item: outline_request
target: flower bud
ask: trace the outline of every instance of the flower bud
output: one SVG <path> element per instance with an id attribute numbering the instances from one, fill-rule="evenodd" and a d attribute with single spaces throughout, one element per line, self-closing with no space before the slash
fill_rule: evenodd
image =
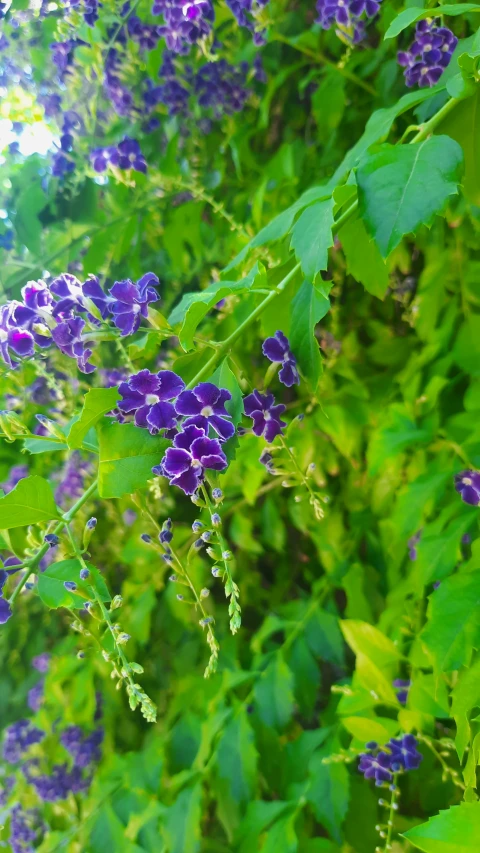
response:
<path id="1" fill-rule="evenodd" d="M 77 586 L 75 582 L 71 581 L 65 581 L 64 584 L 65 589 L 71 592 L 75 592 L 77 588 Z"/>
<path id="2" fill-rule="evenodd" d="M 82 568 L 80 572 L 80 579 L 82 580 L 86 580 L 88 579 L 90 575 L 90 571 L 86 568 Z"/>
<path id="3" fill-rule="evenodd" d="M 115 595 L 111 603 L 110 608 L 111 611 L 115 610 L 119 608 L 123 605 L 123 600 L 122 596 L 118 595 Z"/>
<path id="4" fill-rule="evenodd" d="M 44 536 L 44 541 L 49 544 L 50 547 L 54 547 L 59 544 L 60 540 L 58 536 L 55 534 L 48 534 Z"/>

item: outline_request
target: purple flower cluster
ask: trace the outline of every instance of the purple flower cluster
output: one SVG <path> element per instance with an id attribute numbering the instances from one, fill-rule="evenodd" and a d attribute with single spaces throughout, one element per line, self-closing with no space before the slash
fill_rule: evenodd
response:
<path id="1" fill-rule="evenodd" d="M 90 154 L 91 163 L 94 169 L 97 173 L 102 173 L 106 171 L 109 165 L 124 170 L 132 169 L 139 172 L 146 173 L 147 169 L 146 161 L 141 151 L 139 142 L 129 137 L 125 137 L 117 146 L 104 147 L 93 149 Z"/>
<path id="2" fill-rule="evenodd" d="M 33 712 L 37 712 L 43 703 L 44 695 L 45 680 L 43 677 L 34 687 L 29 690 L 28 694 L 27 703 L 29 707 Z M 50 663 L 50 655 L 47 653 L 42 653 L 31 660 L 32 667 L 42 674 L 44 674 L 48 671 Z"/>
<path id="3" fill-rule="evenodd" d="M 3 748 L 3 758 L 10 764 L 16 764 L 20 762 L 29 748 L 33 745 L 41 742 L 46 734 L 40 729 L 32 725 L 31 721 L 25 719 L 21 719 L 11 725 L 5 730 Z"/>
<path id="4" fill-rule="evenodd" d="M 278 435 L 282 434 L 282 429 L 286 426 L 286 422 L 282 421 L 280 416 L 282 415 L 286 408 L 284 404 L 275 404 L 274 394 L 270 393 L 263 395 L 256 389 L 251 394 L 244 398 L 244 410 L 246 415 L 252 419 L 253 423 L 253 432 L 258 436 L 263 436 L 268 443 L 271 443 Z"/>
<path id="5" fill-rule="evenodd" d="M 417 750 L 417 740 L 412 734 L 406 734 L 398 739 L 393 738 L 383 747 L 379 747 L 374 741 L 366 744 L 366 752 L 360 755 L 359 768 L 365 779 L 375 779 L 376 786 L 393 783 L 393 774 L 404 772 L 418 768 L 423 758 L 422 754 Z"/>
<path id="6" fill-rule="evenodd" d="M 93 763 L 99 761 L 101 757 L 101 747 L 104 736 L 104 732 L 102 728 L 97 729 L 89 735 L 85 735 L 79 726 L 69 726 L 62 734 L 60 739 L 62 744 L 71 756 L 75 767 L 85 769 Z"/>
<path id="7" fill-rule="evenodd" d="M 28 476 L 28 466 L 23 464 L 12 466 L 9 472 L 8 477 L 4 482 L 0 484 L 0 489 L 6 494 L 13 490 L 20 480 Z"/>
<path id="8" fill-rule="evenodd" d="M 269 0 L 227 0 L 227 4 L 236 19 L 238 25 L 247 28 L 253 35 L 254 45 L 259 46 L 265 44 L 265 31 L 257 26 L 257 17 L 259 13 L 267 4 Z"/>
<path id="9" fill-rule="evenodd" d="M 433 19 L 424 19 L 417 23 L 414 40 L 407 51 L 398 52 L 397 57 L 399 64 L 405 68 L 404 75 L 406 84 L 409 88 L 417 85 L 422 88 L 435 85 L 439 80 L 444 70 L 449 64 L 458 40 L 454 34 L 447 28 L 442 26 L 436 26 Z"/>
<path id="10" fill-rule="evenodd" d="M 298 372 L 296 358 L 291 352 L 289 342 L 284 333 L 278 330 L 273 337 L 266 338 L 262 346 L 263 353 L 271 362 L 281 364 L 282 366 L 279 372 L 279 379 L 285 386 L 290 387 L 296 384 L 300 384 L 300 378 Z"/>
<path id="11" fill-rule="evenodd" d="M 8 840 L 13 853 L 32 853 L 41 841 L 46 830 L 46 826 L 42 820 L 39 809 L 33 809 L 23 810 L 19 804 L 15 804 L 11 810 L 10 815 L 10 836 Z"/>
<path id="12" fill-rule="evenodd" d="M 454 477 L 456 491 L 459 493 L 463 501 L 468 504 L 474 506 L 480 506 L 480 472 L 472 470 L 464 470 Z"/>
<path id="13" fill-rule="evenodd" d="M 141 50 L 153 50 L 157 45 L 161 35 L 159 26 L 151 25 L 144 23 L 136 14 L 129 17 L 127 24 L 127 31 L 132 40 L 138 43 Z"/>
<path id="14" fill-rule="evenodd" d="M 173 439 L 173 446 L 168 448 L 160 464 L 152 469 L 155 474 L 168 477 L 171 484 L 179 486 L 187 495 L 196 492 L 204 477 L 206 469 L 223 470 L 227 465 L 227 459 L 220 445 L 234 435 L 235 429 L 225 405 L 231 398 L 230 392 L 208 382 L 201 383 L 192 390 L 185 390 L 185 382 L 172 371 L 164 370 L 154 374 L 145 369 L 130 377 L 128 381 L 120 384 L 119 391 L 121 398 L 117 407 L 123 415 L 133 416 L 136 425 L 148 429 L 152 435 L 163 431 Z"/>
<path id="15" fill-rule="evenodd" d="M 378 13 L 381 0 L 345 0 L 317 0 L 316 6 L 318 14 L 317 22 L 323 29 L 327 30 L 334 26 L 338 28 L 343 37 L 355 44 L 361 41 L 365 35 L 365 20 L 371 19 Z"/>
<path id="16" fill-rule="evenodd" d="M 54 475 L 54 479 L 58 479 L 59 483 L 55 490 L 55 501 L 60 507 L 65 508 L 69 503 L 78 499 L 84 492 L 85 479 L 93 473 L 93 468 L 91 462 L 83 459 L 79 451 L 74 451 L 69 458 L 61 470 Z"/>
<path id="17" fill-rule="evenodd" d="M 208 131 L 210 117 L 218 121 L 225 115 L 230 115 L 241 110 L 250 94 L 247 84 L 247 79 L 249 67 L 247 63 L 242 63 L 236 68 L 223 59 L 216 62 L 207 62 L 195 72 L 188 66 L 180 71 L 175 66 L 173 53 L 165 51 L 161 68 L 159 72 L 160 84 L 156 86 L 151 80 L 147 80 L 143 98 L 146 112 L 150 113 L 159 103 L 166 106 L 170 115 L 181 115 L 186 118 L 192 116 L 189 105 L 191 100 L 195 102 L 196 108 L 201 107 L 206 113 L 206 117 L 200 120 L 199 128 Z"/>
<path id="18" fill-rule="evenodd" d="M 164 37 L 168 49 L 179 54 L 188 54 L 192 45 L 211 34 L 214 17 L 213 4 L 208 0 L 154 0 L 152 8 L 152 15 L 162 15 L 164 23 L 158 27 L 158 34 Z"/>
<path id="19" fill-rule="evenodd" d="M 0 307 L 0 356 L 9 368 L 15 368 L 18 364 L 17 358 L 33 357 L 36 345 L 43 349 L 55 344 L 63 354 L 76 360 L 79 369 L 84 373 L 92 373 L 96 368 L 89 360 L 92 354 L 92 342 L 87 339 L 86 320 L 96 326 L 111 315 L 113 322 L 124 337 L 138 330 L 142 318 L 148 317 L 148 304 L 159 300 L 155 287 L 159 284 L 157 276 L 148 272 L 135 285 L 131 280 L 115 282 L 108 295 L 104 292 L 96 276 L 91 276 L 82 284 L 72 274 L 66 273 L 54 279 L 48 287 L 43 281 L 29 282 L 22 290 L 23 302 L 13 300 Z"/>

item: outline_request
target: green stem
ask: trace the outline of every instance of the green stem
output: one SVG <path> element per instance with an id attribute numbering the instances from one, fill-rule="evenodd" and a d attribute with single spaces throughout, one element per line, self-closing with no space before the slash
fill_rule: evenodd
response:
<path id="1" fill-rule="evenodd" d="M 439 111 L 420 127 L 419 132 L 412 138 L 408 144 L 416 143 L 424 140 L 439 123 L 454 109 L 459 102 L 458 99 L 450 98 Z"/>
<path id="2" fill-rule="evenodd" d="M 52 533 L 56 535 L 60 534 L 64 527 L 68 526 L 69 523 L 83 506 L 95 492 L 98 484 L 96 480 L 91 485 L 70 509 L 62 517 L 62 518 L 53 529 Z M 27 566 L 27 570 L 10 597 L 9 602 L 13 605 L 28 579 L 40 562 L 43 557 L 48 551 L 50 547 L 49 543 L 45 543 L 31 559 L 25 561 L 25 565 Z"/>
<path id="3" fill-rule="evenodd" d="M 389 813 L 387 825 L 387 833 L 385 841 L 385 851 L 392 851 L 392 846 L 391 842 L 393 833 L 394 819 L 396 808 L 396 799 L 398 795 L 397 778 L 397 774 L 393 773 L 393 783 L 394 787 L 391 794 Z"/>
<path id="4" fill-rule="evenodd" d="M 246 330 L 257 317 L 261 315 L 268 306 L 287 286 L 292 279 L 301 268 L 301 264 L 297 263 L 293 268 L 276 287 L 265 298 L 237 328 L 225 341 L 221 342 L 217 350 L 205 365 L 196 375 L 186 387 L 189 389 L 193 388 L 202 378 L 210 376 L 216 366 L 229 351 L 238 338 L 242 336 Z"/>
<path id="5" fill-rule="evenodd" d="M 354 73 L 331 60 L 319 51 L 315 52 L 311 51 L 301 44 L 297 44 L 279 33 L 275 33 L 274 40 L 279 41 L 298 51 L 309 58 L 313 61 L 323 65 L 327 65 L 344 77 L 374 96 L 378 93 L 371 85 L 364 81 Z"/>
<path id="6" fill-rule="evenodd" d="M 229 612 L 231 617 L 230 622 L 230 627 L 232 634 L 236 633 L 240 627 L 241 623 L 241 608 L 239 602 L 239 593 L 237 584 L 233 580 L 228 559 L 224 555 L 229 553 L 228 545 L 225 541 L 219 529 L 214 526 L 214 532 L 222 557 L 221 557 L 227 582 L 225 586 L 226 597 L 230 597 L 230 601 Z M 206 487 L 202 484 L 201 489 L 206 505 L 211 517 L 216 511 L 210 500 Z"/>

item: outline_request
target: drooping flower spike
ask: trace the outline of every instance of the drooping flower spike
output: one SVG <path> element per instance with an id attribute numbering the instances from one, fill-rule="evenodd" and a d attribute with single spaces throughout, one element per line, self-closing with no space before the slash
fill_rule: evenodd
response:
<path id="1" fill-rule="evenodd" d="M 127 336 L 138 330 L 142 317 L 146 318 L 148 314 L 148 304 L 158 301 L 159 297 L 155 288 L 159 285 L 158 277 L 152 273 L 147 273 L 135 284 L 130 280 L 117 281 L 109 291 L 114 300 L 109 309 L 113 315 L 115 325 L 120 329 L 122 336 Z"/>
<path id="2" fill-rule="evenodd" d="M 458 42 L 457 38 L 448 28 L 436 26 L 433 19 L 424 19 L 417 23 L 414 40 L 407 51 L 398 52 L 397 57 L 399 64 L 405 68 L 404 75 L 406 84 L 409 88 L 417 85 L 422 88 L 432 86 L 436 84 L 449 64 L 454 50 Z"/>
<path id="3" fill-rule="evenodd" d="M 263 354 L 272 362 L 281 364 L 282 366 L 279 372 L 279 379 L 285 386 L 290 387 L 301 382 L 298 372 L 296 358 L 291 352 L 289 342 L 284 333 L 278 330 L 273 337 L 266 338 L 262 346 Z"/>

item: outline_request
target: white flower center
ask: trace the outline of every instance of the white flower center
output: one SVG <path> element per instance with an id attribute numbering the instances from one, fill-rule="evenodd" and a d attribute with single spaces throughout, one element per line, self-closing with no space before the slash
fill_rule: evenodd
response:
<path id="1" fill-rule="evenodd" d="M 197 468 L 202 467 L 201 463 L 199 460 L 192 458 L 191 465 L 193 468 Z"/>
<path id="2" fill-rule="evenodd" d="M 160 397 L 155 394 L 147 394 L 145 400 L 146 398 L 146 404 L 153 406 L 154 405 L 159 402 Z"/>
<path id="3" fill-rule="evenodd" d="M 8 339 L 8 333 L 2 329 L 0 329 L 0 343 L 3 343 L 7 341 Z"/>
<path id="4" fill-rule="evenodd" d="M 430 51 L 432 49 L 432 45 L 428 44 L 424 46 L 423 50 L 426 52 Z"/>
<path id="5" fill-rule="evenodd" d="M 134 314 L 138 314 L 141 310 L 141 306 L 139 304 L 135 303 L 134 304 L 132 308 Z"/>
<path id="6" fill-rule="evenodd" d="M 265 421 L 269 421 L 271 418 L 271 413 L 268 411 L 267 410 L 264 414 L 264 419 Z"/>
<path id="7" fill-rule="evenodd" d="M 204 406 L 201 411 L 201 415 L 205 417 L 210 417 L 214 414 L 213 409 L 211 406 Z"/>
<path id="8" fill-rule="evenodd" d="M 462 478 L 462 483 L 469 486 L 472 485 L 472 481 L 471 478 L 467 477 L 463 477 L 465 478 Z"/>

